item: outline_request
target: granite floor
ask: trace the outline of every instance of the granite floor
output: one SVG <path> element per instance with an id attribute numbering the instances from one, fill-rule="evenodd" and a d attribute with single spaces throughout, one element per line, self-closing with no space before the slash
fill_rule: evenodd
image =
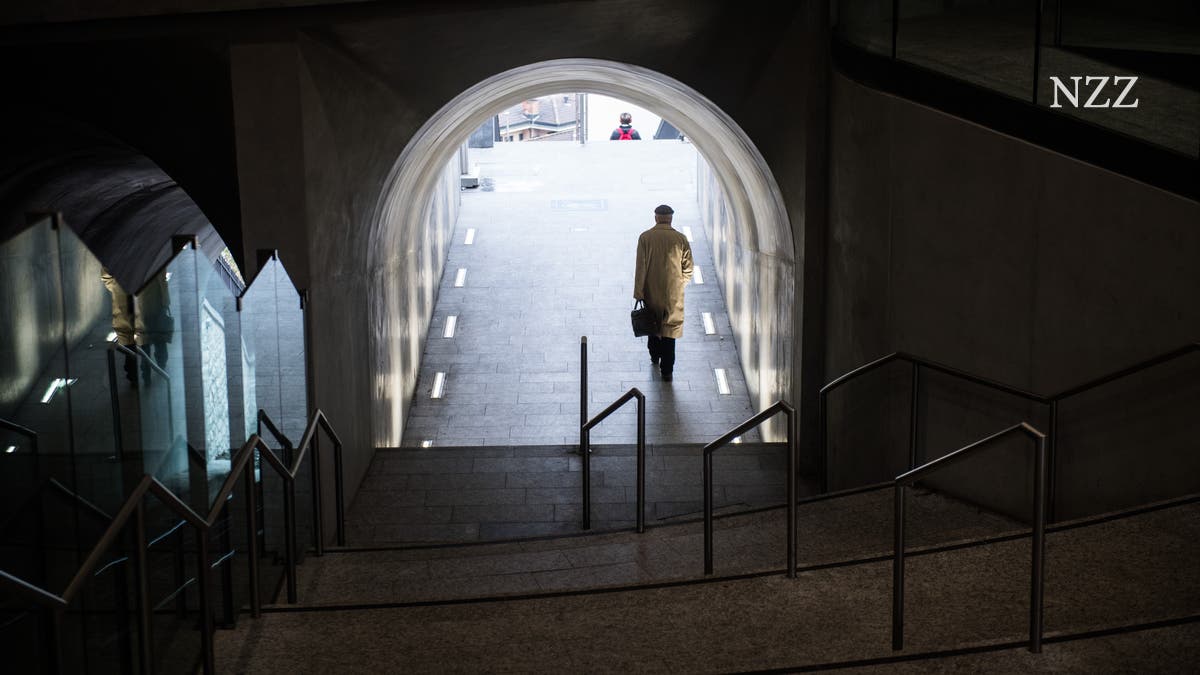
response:
<path id="1" fill-rule="evenodd" d="M 476 602 L 334 610 L 272 612 L 233 631 L 217 633 L 218 669 L 232 672 L 556 672 L 571 671 L 638 672 L 721 672 L 812 667 L 894 656 L 890 646 L 891 564 L 880 561 L 806 570 L 795 580 L 774 576 L 602 593 Z M 1193 503 L 1052 533 L 1047 539 L 1046 632 L 1051 639 L 1169 619 L 1196 620 L 1200 601 L 1200 578 L 1193 569 L 1200 548 L 1200 507 Z M 968 647 L 1007 646 L 1028 638 L 1029 539 L 910 556 L 906 569 L 905 655 Z M 966 661 L 929 661 L 923 670 L 952 672 L 963 666 L 1000 673 L 1006 665 L 1024 663 L 1034 671 L 1105 661 L 1089 648 L 1049 644 L 1043 656 L 1004 653 L 967 655 Z M 1116 662 L 1182 672 L 1195 663 L 1196 643 L 1168 630 L 1113 638 L 1127 650 Z M 1102 655 L 1115 648 L 1106 643 L 1093 648 Z M 1195 629 L 1179 626 L 1190 637 Z"/>
<path id="2" fill-rule="evenodd" d="M 691 144 L 653 140 L 642 144 L 515 143 L 471 151 L 471 163 L 479 165 L 483 186 L 465 193 L 421 362 L 416 392 L 403 433 L 403 446 L 547 445 L 578 442 L 580 415 L 580 338 L 588 336 L 589 412 L 594 414 L 635 386 L 647 397 L 647 437 L 651 443 L 705 443 L 754 414 L 696 202 L 696 151 Z M 649 361 L 645 338 L 633 338 L 629 321 L 636 242 L 639 233 L 653 226 L 653 208 L 664 202 L 675 207 L 675 228 L 691 236 L 696 273 L 686 291 L 684 336 L 678 341 L 673 382 L 663 382 Z M 635 439 L 634 405 L 630 404 L 592 431 L 593 443 L 634 443 Z M 717 368 L 724 371 L 729 393 L 718 392 Z M 703 314 L 711 315 L 713 334 L 706 334 Z M 431 398 L 439 382 L 441 398 Z"/>

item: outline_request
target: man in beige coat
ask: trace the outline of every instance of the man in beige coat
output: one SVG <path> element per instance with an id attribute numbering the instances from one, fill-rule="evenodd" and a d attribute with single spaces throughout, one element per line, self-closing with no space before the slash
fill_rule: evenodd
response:
<path id="1" fill-rule="evenodd" d="M 669 205 L 660 205 L 655 210 L 655 226 L 641 233 L 638 242 L 633 297 L 644 302 L 660 320 L 658 333 L 647 336 L 651 363 L 658 365 L 664 380 L 671 380 L 675 358 L 675 340 L 683 335 L 684 299 L 684 288 L 693 273 L 692 253 L 686 236 L 672 228 L 673 210 Z"/>

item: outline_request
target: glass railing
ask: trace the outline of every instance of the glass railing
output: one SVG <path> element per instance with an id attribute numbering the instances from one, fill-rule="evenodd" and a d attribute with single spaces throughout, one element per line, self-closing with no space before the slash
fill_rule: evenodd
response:
<path id="1" fill-rule="evenodd" d="M 129 494 L 146 473 L 155 477 L 200 515 L 207 517 L 214 497 L 229 474 L 232 455 L 257 431 L 260 408 L 296 444 L 308 419 L 302 299 L 276 256 L 271 256 L 247 290 L 221 257 L 212 258 L 189 237 L 176 238 L 171 259 L 146 280 L 115 277 L 67 225 L 55 216 L 33 218 L 24 230 L 0 243 L 0 309 L 8 319 L 0 327 L 0 570 L 57 595 L 62 593 Z M 130 672 L 143 659 L 136 610 L 137 544 L 130 524 L 62 614 L 58 630 L 63 672 Z M 154 672 L 196 672 L 200 652 L 196 533 L 156 499 L 144 500 L 146 577 L 152 609 L 149 630 Z M 234 621 L 249 602 L 247 541 L 258 541 L 260 601 L 273 602 L 284 578 L 283 480 L 265 466 L 255 473 L 259 530 L 249 537 L 245 515 L 245 490 L 235 488 L 223 516 L 207 532 L 212 567 L 209 601 L 217 627 Z M 46 611 L 0 597 L 0 646 L 17 672 L 38 670 L 48 657 Z M 297 479 L 297 548 L 302 551 L 313 544 L 311 482 L 303 472 Z"/>
<path id="2" fill-rule="evenodd" d="M 836 34 L 843 40 L 871 52 L 909 63 L 1130 136 L 1191 158 L 1200 157 L 1200 4 L 1175 0 L 1112 0 L 1084 3 L 1061 0 L 937 0 L 841 0 L 837 3 Z"/>

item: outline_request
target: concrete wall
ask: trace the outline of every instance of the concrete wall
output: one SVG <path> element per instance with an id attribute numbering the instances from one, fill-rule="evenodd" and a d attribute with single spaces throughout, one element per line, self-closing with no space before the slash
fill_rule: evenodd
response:
<path id="1" fill-rule="evenodd" d="M 712 246 L 713 263 L 732 326 L 740 363 L 755 411 L 765 409 L 781 397 L 787 398 L 792 390 L 793 365 L 792 346 L 794 340 L 791 311 L 795 304 L 794 263 L 748 247 L 746 233 L 737 226 L 732 207 L 722 192 L 718 178 L 707 161 L 697 156 L 697 199 L 702 222 Z M 763 424 L 764 439 L 779 440 L 785 439 L 786 426 L 780 416 Z"/>
<path id="2" fill-rule="evenodd" d="M 857 84 L 837 74 L 832 81 L 831 171 L 827 314 L 828 379 L 892 351 L 908 351 L 1027 390 L 1051 394 L 1200 338 L 1200 273 L 1200 205 Z M 1199 355 L 1062 403 L 1060 416 L 1058 517 L 1072 517 L 1200 489 L 1200 458 L 1194 433 L 1194 413 L 1200 400 Z M 831 489 L 893 477 L 908 462 L 909 370 L 897 366 L 845 389 L 831 401 Z M 920 459 L 931 459 L 1022 419 L 1046 430 L 1046 408 L 930 375 L 920 402 Z M 942 479 L 941 486 L 1019 514 L 1028 488 L 1028 445 L 1015 442 L 998 448 L 979 464 Z"/>

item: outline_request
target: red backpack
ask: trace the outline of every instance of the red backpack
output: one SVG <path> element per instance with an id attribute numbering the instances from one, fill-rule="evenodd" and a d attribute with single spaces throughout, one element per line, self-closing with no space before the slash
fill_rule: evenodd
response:
<path id="1" fill-rule="evenodd" d="M 620 134 L 617 140 L 633 140 L 632 131 L 633 131 L 632 127 L 627 128 L 619 127 Z"/>

